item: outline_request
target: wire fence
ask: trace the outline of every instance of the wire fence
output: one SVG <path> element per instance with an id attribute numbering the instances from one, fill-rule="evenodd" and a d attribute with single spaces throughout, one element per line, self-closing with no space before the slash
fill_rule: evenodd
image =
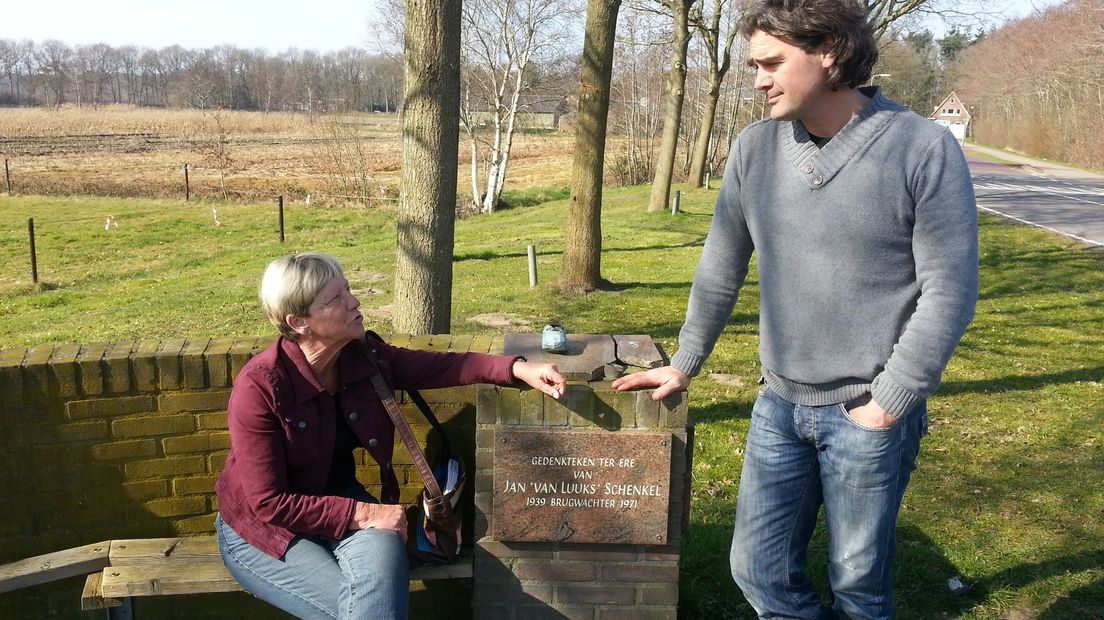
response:
<path id="1" fill-rule="evenodd" d="M 244 188 L 228 186 L 225 181 L 242 180 L 238 178 L 227 178 L 227 170 L 184 163 L 180 181 L 163 183 L 157 189 L 177 187 L 177 191 L 142 191 L 152 189 L 140 182 L 122 184 L 123 191 L 81 191 L 96 180 L 84 180 L 84 184 L 69 188 L 62 185 L 64 194 L 77 194 L 110 195 L 135 198 L 170 198 L 175 195 L 187 202 L 198 200 L 249 201 L 272 200 L 281 195 L 290 200 L 299 200 L 308 205 L 360 204 L 366 206 L 397 204 L 399 199 L 395 190 L 363 176 L 305 173 L 295 177 L 321 180 L 331 185 L 344 186 L 346 191 L 301 188 L 285 183 L 276 187 L 262 187 Z M 9 196 L 25 191 L 31 194 L 51 194 L 42 183 L 35 184 L 36 175 L 27 175 L 32 179 L 21 189 L 14 159 L 4 158 L 4 189 Z M 205 173 L 203 182 L 197 182 L 195 173 Z M 210 182 L 211 176 L 224 180 L 215 185 Z M 350 193 L 349 186 L 364 188 Z M 119 184 L 114 184 L 112 189 L 119 190 Z M 62 183 L 54 178 L 53 183 Z"/>

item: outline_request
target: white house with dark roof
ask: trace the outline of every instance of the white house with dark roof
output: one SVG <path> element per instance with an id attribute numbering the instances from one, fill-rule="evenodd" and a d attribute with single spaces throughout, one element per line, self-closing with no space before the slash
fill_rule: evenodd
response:
<path id="1" fill-rule="evenodd" d="M 933 111 L 929 118 L 939 124 L 948 127 L 957 140 L 965 140 L 971 116 L 966 106 L 959 98 L 956 93 L 952 91 Z"/>

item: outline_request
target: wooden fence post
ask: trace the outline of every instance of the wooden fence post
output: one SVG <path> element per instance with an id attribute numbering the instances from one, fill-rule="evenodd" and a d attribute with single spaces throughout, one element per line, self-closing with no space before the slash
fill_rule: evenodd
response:
<path id="1" fill-rule="evenodd" d="M 12 191 L 12 187 L 11 183 L 9 165 L 9 160 L 5 157 L 4 163 L 5 177 L 7 193 L 11 195 Z"/>
<path id="2" fill-rule="evenodd" d="M 38 284 L 37 260 L 35 242 L 35 235 L 33 218 L 28 218 L 28 227 L 29 243 L 31 263 L 32 279 L 33 283 Z"/>
<path id="3" fill-rule="evenodd" d="M 285 240 L 284 211 L 284 200 L 282 194 L 278 198 L 279 227 L 279 239 L 282 244 Z"/>
<path id="4" fill-rule="evenodd" d="M 190 201 L 190 190 L 189 171 L 189 167 L 186 162 L 184 165 L 185 198 L 186 202 Z"/>
<path id="5" fill-rule="evenodd" d="M 536 250 L 535 245 L 528 245 L 527 251 L 530 288 L 535 288 L 538 282 L 536 258 Z"/>

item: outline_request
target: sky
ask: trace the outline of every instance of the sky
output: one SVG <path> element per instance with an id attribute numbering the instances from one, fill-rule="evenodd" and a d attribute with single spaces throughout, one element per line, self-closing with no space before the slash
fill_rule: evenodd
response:
<path id="1" fill-rule="evenodd" d="M 370 31 L 369 18 L 374 17 L 381 0 L 311 0 L 295 2 L 274 0 L 10 0 L 0 12 L 0 39 L 31 39 L 38 42 L 53 38 L 72 45 L 102 42 L 116 47 L 129 44 L 154 48 L 176 44 L 192 49 L 213 47 L 224 44 L 250 49 L 261 47 L 277 53 L 290 47 L 325 52 L 352 46 L 378 51 L 378 35 Z M 1023 17 L 1035 9 L 1055 4 L 1058 0 L 989 0 L 990 5 L 1006 19 Z M 942 32 L 940 25 L 933 25 L 932 32 Z"/>
<path id="2" fill-rule="evenodd" d="M 116 47 L 131 44 L 142 47 L 159 48 L 175 44 L 188 48 L 206 48 L 226 44 L 249 49 L 261 47 L 277 53 L 291 47 L 324 52 L 354 46 L 376 51 L 376 37 L 370 38 L 368 20 L 381 0 L 310 0 L 293 2 L 278 0 L 10 0 L 0 11 L 0 39 L 30 39 L 39 42 L 49 39 L 58 39 L 71 45 L 102 42 Z"/>

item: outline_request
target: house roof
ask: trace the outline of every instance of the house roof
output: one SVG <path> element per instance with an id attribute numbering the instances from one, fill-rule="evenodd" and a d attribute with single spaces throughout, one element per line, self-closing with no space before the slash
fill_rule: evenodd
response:
<path id="1" fill-rule="evenodd" d="M 972 118 L 966 105 L 957 95 L 953 90 L 940 104 L 935 107 L 929 117 L 930 119 L 953 118 L 964 120 L 968 122 Z M 950 108 L 961 110 L 958 114 L 945 114 L 941 111 Z"/>

